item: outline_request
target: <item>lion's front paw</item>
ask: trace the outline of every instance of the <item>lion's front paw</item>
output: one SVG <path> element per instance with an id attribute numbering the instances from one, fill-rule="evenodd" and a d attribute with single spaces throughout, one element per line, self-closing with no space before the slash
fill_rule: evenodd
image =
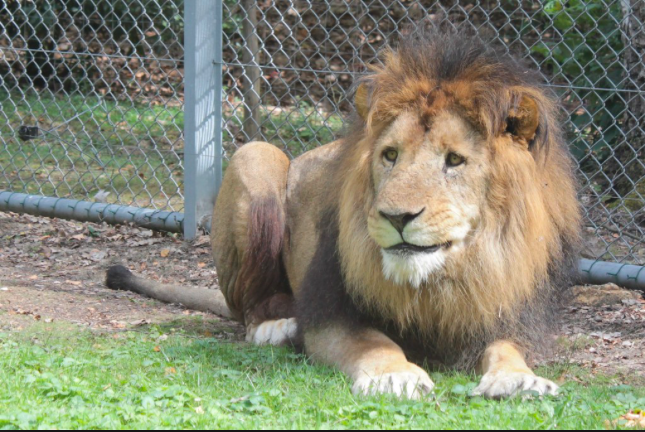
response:
<path id="1" fill-rule="evenodd" d="M 554 383 L 548 380 L 529 373 L 515 372 L 506 372 L 500 371 L 486 374 L 482 379 L 478 387 L 473 391 L 473 395 L 496 399 L 511 397 L 523 392 L 535 392 L 540 396 L 549 395 L 553 396 L 557 395 L 559 387 Z"/>
<path id="2" fill-rule="evenodd" d="M 393 394 L 400 398 L 417 399 L 421 399 L 433 391 L 434 384 L 426 372 L 416 366 L 400 372 L 385 373 L 378 376 L 371 376 L 365 374 L 357 379 L 354 383 L 352 389 L 353 395 L 366 396 L 384 394 Z"/>

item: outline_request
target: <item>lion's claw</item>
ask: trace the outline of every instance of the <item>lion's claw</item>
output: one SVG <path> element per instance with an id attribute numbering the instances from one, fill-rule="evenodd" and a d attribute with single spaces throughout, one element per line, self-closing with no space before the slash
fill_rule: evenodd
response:
<path id="1" fill-rule="evenodd" d="M 372 377 L 365 375 L 356 380 L 352 388 L 352 392 L 356 395 L 363 396 L 369 396 L 381 394 L 391 394 L 401 398 L 405 398 L 413 400 L 421 399 L 431 393 L 434 388 L 434 384 L 428 375 L 424 372 L 408 371 L 409 372 L 387 373 L 376 377 Z"/>
<path id="2" fill-rule="evenodd" d="M 516 372 L 494 372 L 484 375 L 479 385 L 472 393 L 473 396 L 481 396 L 493 399 L 512 397 L 524 392 L 534 392 L 541 396 L 557 396 L 559 387 L 551 381 L 528 373 Z"/>

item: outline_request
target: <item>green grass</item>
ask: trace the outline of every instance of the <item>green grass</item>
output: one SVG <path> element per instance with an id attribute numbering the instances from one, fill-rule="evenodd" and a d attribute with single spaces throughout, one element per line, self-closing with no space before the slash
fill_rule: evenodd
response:
<path id="1" fill-rule="evenodd" d="M 53 324 L 41 324 L 20 333 L 0 334 L 0 428 L 92 428 L 324 428 L 506 428 L 527 429 L 576 428 L 603 429 L 605 420 L 618 418 L 630 409 L 645 406 L 645 390 L 624 386 L 612 388 L 612 378 L 591 376 L 584 370 L 567 370 L 580 382 L 564 384 L 561 397 L 529 401 L 517 399 L 499 402 L 467 397 L 475 378 L 459 374 L 432 374 L 436 384 L 436 399 L 422 402 L 397 401 L 387 397 L 355 398 L 350 393 L 348 381 L 339 373 L 329 368 L 312 365 L 303 357 L 287 349 L 261 348 L 226 342 L 191 331 L 182 331 L 180 322 L 166 339 L 158 337 L 167 330 L 154 327 L 138 332 L 99 334 Z M 554 380 L 565 372 L 561 367 L 539 371 Z"/>
<path id="2" fill-rule="evenodd" d="M 624 206 L 629 210 L 634 213 L 645 209 L 645 179 L 635 186 L 635 188 L 633 192 L 624 198 Z"/>
<path id="3" fill-rule="evenodd" d="M 29 92 L 23 97 L 17 94 L 0 93 L 0 167 L 0 188 L 33 194 L 88 199 L 100 190 L 111 192 L 108 201 L 164 208 L 182 206 L 180 196 L 183 179 L 180 156 L 183 151 L 183 112 L 181 107 L 167 107 L 111 101 L 79 95 L 68 97 L 56 97 L 44 92 L 40 94 Z M 26 142 L 18 139 L 18 131 L 21 125 L 31 126 L 38 125 L 44 132 L 37 138 Z"/>
<path id="4" fill-rule="evenodd" d="M 305 103 L 301 103 L 300 106 L 289 109 L 271 107 L 261 110 L 263 139 L 280 147 L 292 156 L 296 156 L 304 152 L 333 141 L 344 125 L 342 116 L 335 114 L 328 114 L 318 110 Z M 229 120 L 236 124 L 238 128 L 242 128 L 243 110 L 238 109 L 235 116 L 231 116 Z M 224 134 L 224 141 L 232 140 L 230 135 Z"/>
<path id="5" fill-rule="evenodd" d="M 41 195 L 90 199 L 100 190 L 110 192 L 107 202 L 183 211 L 183 201 L 181 197 L 183 189 L 184 115 L 182 106 L 164 106 L 141 102 L 112 101 L 79 95 L 59 97 L 46 92 L 25 94 L 0 92 L 0 189 Z M 263 133 L 265 138 L 294 156 L 332 140 L 343 124 L 340 115 L 327 115 L 304 104 L 300 107 L 287 109 L 267 108 L 263 113 Z M 30 141 L 21 141 L 18 137 L 18 129 L 22 126 L 38 125 L 42 130 L 49 131 Z M 235 129 L 241 129 L 242 110 L 225 113 L 225 121 Z M 224 146 L 229 157 L 239 143 L 235 143 L 236 137 L 224 133 Z"/>

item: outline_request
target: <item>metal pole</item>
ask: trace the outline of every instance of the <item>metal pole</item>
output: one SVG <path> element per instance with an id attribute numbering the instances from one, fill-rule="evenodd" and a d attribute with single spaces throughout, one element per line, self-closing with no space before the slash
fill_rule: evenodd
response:
<path id="1" fill-rule="evenodd" d="M 146 228 L 171 232 L 182 232 L 183 228 L 184 217 L 182 213 L 153 210 L 113 204 L 95 203 L 70 199 L 48 197 L 0 191 L 0 211 L 14 212 L 46 217 L 97 223 L 105 222 L 113 225 L 131 223 Z"/>
<path id="2" fill-rule="evenodd" d="M 583 282 L 591 284 L 601 284 L 612 283 L 629 289 L 645 291 L 645 267 L 624 264 L 581 259 L 579 265 L 579 274 L 583 277 Z"/>
<path id="3" fill-rule="evenodd" d="M 243 21 L 243 29 L 245 44 L 243 55 L 243 60 L 246 65 L 244 77 L 244 130 L 247 142 L 252 141 L 261 140 L 261 81 L 261 71 L 259 65 L 259 42 L 257 33 L 258 29 L 257 6 L 257 0 L 244 0 L 242 5 L 246 13 L 246 17 Z"/>
<path id="4" fill-rule="evenodd" d="M 221 185 L 222 173 L 222 11 L 222 0 L 190 0 L 185 2 L 185 125 L 185 159 L 184 163 L 185 179 L 184 183 L 185 209 L 184 236 L 189 240 L 196 237 L 198 229 L 208 224 L 216 197 Z"/>
<path id="5" fill-rule="evenodd" d="M 185 219 L 183 213 L 161 211 L 111 204 L 95 203 L 70 199 L 56 198 L 9 192 L 0 190 L 0 211 L 22 213 L 30 215 L 98 223 L 121 224 L 131 223 L 146 228 L 171 232 L 180 232 L 184 229 Z M 645 267 L 641 266 L 598 261 L 583 259 L 579 261 L 578 271 L 583 283 L 594 284 L 614 283 L 625 288 L 645 291 Z"/>

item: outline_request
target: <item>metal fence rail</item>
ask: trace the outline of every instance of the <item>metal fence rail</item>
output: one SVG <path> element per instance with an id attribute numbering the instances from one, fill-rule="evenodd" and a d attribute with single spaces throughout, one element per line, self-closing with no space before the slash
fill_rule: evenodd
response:
<path id="1" fill-rule="evenodd" d="M 183 213 L 182 227 L 190 239 L 207 220 L 227 159 L 242 144 L 256 138 L 272 142 L 293 157 L 339 136 L 352 106 L 351 87 L 357 76 L 367 73 L 367 65 L 378 61 L 378 53 L 387 43 L 395 45 L 402 34 L 427 19 L 466 25 L 523 58 L 542 72 L 561 103 L 572 151 L 579 165 L 580 197 L 585 209 L 586 259 L 645 265 L 645 122 L 644 9 L 637 0 L 363 0 L 298 1 L 290 0 L 48 0 L 4 1 L 0 9 L 0 191 Z"/>
<path id="2" fill-rule="evenodd" d="M 64 198 L 46 197 L 0 191 L 0 211 L 9 211 L 40 216 L 97 223 L 104 222 L 111 224 L 125 224 L 132 223 L 142 227 L 169 232 L 183 232 L 184 214 L 175 212 L 161 211 L 113 204 L 95 203 Z"/>
<path id="3" fill-rule="evenodd" d="M 0 178 L 0 189 L 31 194 L 79 199 L 181 212 L 184 208 L 183 187 L 184 120 L 183 107 L 183 7 L 181 1 L 135 0 L 126 2 L 105 0 L 44 0 L 10 1 L 0 3 Z"/>

